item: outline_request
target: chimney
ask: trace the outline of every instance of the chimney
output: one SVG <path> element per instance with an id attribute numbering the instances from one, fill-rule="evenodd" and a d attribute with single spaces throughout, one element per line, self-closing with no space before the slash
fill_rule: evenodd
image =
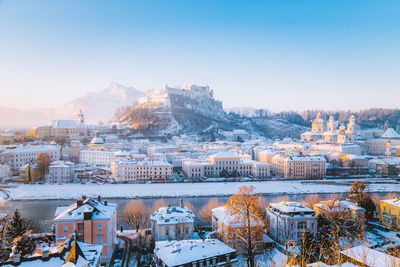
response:
<path id="1" fill-rule="evenodd" d="M 97 198 L 98 202 L 101 202 L 101 196 L 99 194 Z"/>
<path id="2" fill-rule="evenodd" d="M 77 203 L 77 207 L 79 207 L 83 205 L 83 201 L 82 200 L 78 200 Z"/>
<path id="3" fill-rule="evenodd" d="M 42 252 L 42 257 L 44 258 L 48 258 L 49 256 L 49 249 L 43 249 Z"/>
<path id="4" fill-rule="evenodd" d="M 104 204 L 106 207 L 108 203 L 107 199 L 105 202 L 104 200 Z"/>
<path id="5" fill-rule="evenodd" d="M 82 196 L 82 200 L 86 200 L 86 196 Z"/>

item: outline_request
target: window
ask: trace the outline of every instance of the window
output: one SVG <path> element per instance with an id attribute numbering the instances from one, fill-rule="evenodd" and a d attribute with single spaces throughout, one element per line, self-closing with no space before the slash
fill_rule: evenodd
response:
<path id="1" fill-rule="evenodd" d="M 102 224 L 99 223 L 97 226 L 98 226 L 97 229 L 98 227 L 98 231 L 102 231 Z"/>
<path id="2" fill-rule="evenodd" d="M 63 231 L 64 233 L 68 232 L 68 225 L 63 225 Z"/>
<path id="3" fill-rule="evenodd" d="M 301 221 L 299 222 L 298 223 L 298 229 L 306 229 L 307 227 L 307 223 L 305 221 Z"/>
<path id="4" fill-rule="evenodd" d="M 103 242 L 103 235 L 99 234 L 98 236 L 97 234 L 97 244 L 102 244 Z"/>
<path id="5" fill-rule="evenodd" d="M 169 228 L 167 228 L 169 227 L 165 228 L 165 232 L 166 236 L 169 236 Z"/>

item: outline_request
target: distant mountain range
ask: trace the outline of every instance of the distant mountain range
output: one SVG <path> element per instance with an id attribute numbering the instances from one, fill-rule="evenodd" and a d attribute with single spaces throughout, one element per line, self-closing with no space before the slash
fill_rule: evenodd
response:
<path id="1" fill-rule="evenodd" d="M 57 108 L 25 109 L 8 108 L 0 107 L 0 128 L 26 128 L 46 124 L 50 121 L 56 119 L 75 119 L 81 108 L 85 116 L 86 123 L 91 124 L 96 124 L 100 121 L 106 122 L 112 118 L 117 108 L 137 103 L 139 97 L 144 96 L 145 93 L 132 87 L 127 87 L 117 83 L 112 82 L 107 88 L 99 92 L 90 92 L 83 96 L 67 102 Z"/>

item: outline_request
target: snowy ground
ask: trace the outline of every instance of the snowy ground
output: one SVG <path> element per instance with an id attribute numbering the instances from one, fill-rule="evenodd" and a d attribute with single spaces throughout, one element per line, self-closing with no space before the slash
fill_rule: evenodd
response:
<path id="1" fill-rule="evenodd" d="M 4 186 L 0 192 L 0 199 L 5 198 L 13 200 L 57 199 L 75 199 L 79 198 L 83 195 L 90 197 L 100 195 L 107 198 L 135 198 L 178 197 L 188 197 L 229 196 L 237 192 L 239 187 L 245 185 L 254 185 L 256 193 L 267 194 L 296 194 L 319 193 L 342 193 L 348 191 L 353 180 L 330 180 L 328 181 L 274 181 L 252 182 L 209 183 L 178 183 L 156 184 L 68 184 L 61 185 L 47 184 L 17 184 Z M 400 192 L 400 184 L 394 180 L 388 179 L 369 179 L 370 184 L 368 189 L 372 192 Z"/>

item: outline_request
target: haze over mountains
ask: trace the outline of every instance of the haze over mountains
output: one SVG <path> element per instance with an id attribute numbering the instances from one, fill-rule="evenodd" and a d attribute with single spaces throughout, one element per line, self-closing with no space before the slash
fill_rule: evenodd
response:
<path id="1" fill-rule="evenodd" d="M 145 93 L 132 87 L 127 87 L 117 83 L 112 82 L 107 88 L 99 92 L 89 92 L 84 96 L 71 100 L 56 108 L 26 109 L 27 110 L 21 109 L 0 107 L 0 114 L 2 115 L 0 121 L 0 127 L 5 128 L 24 127 L 24 128 L 46 124 L 51 120 L 58 119 L 75 119 L 81 108 L 86 118 L 86 123 L 91 124 L 96 124 L 100 121 L 106 122 L 112 118 L 117 108 L 122 107 L 136 103 L 139 97 L 144 96 Z"/>

